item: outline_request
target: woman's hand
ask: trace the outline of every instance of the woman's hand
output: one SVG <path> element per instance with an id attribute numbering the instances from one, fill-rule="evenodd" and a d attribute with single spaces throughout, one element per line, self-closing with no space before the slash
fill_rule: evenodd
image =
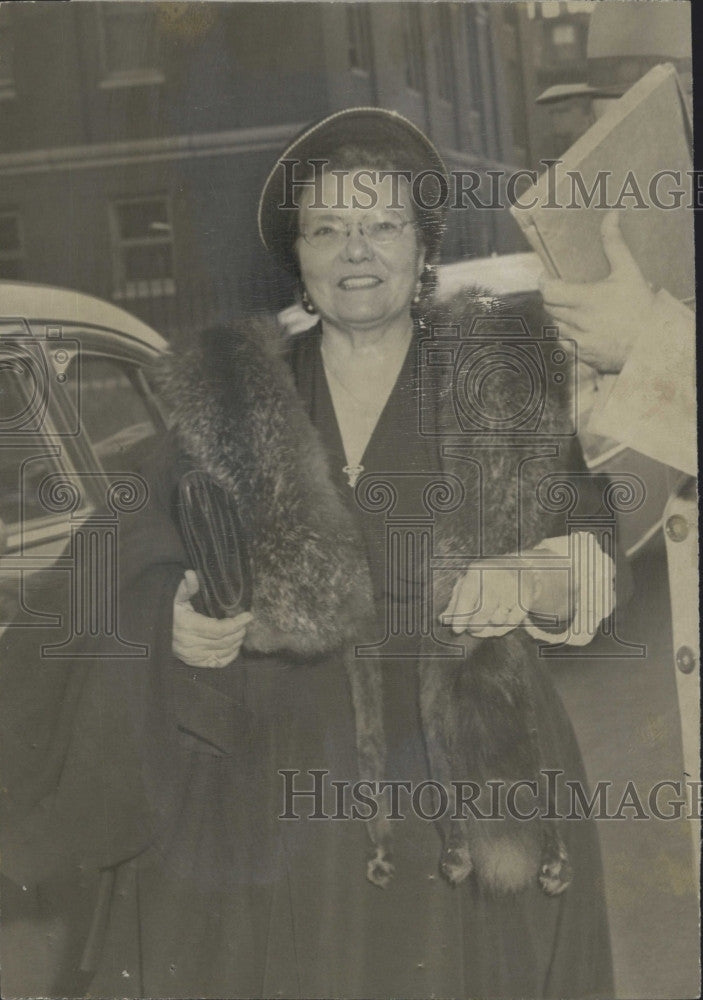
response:
<path id="1" fill-rule="evenodd" d="M 569 591 L 568 573 L 530 568 L 529 551 L 518 559 L 514 556 L 479 560 L 457 581 L 449 604 L 442 617 L 442 623 L 450 626 L 456 634 L 466 631 L 479 638 L 500 637 L 527 621 L 530 612 L 546 613 L 562 619 L 568 614 Z M 524 562 L 525 568 L 517 568 L 516 562 Z"/>
<path id="2" fill-rule="evenodd" d="M 246 631 L 246 627 L 253 617 L 248 611 L 233 618 L 217 619 L 200 614 L 192 608 L 191 599 L 199 590 L 199 581 L 194 570 L 187 570 L 177 590 L 173 605 L 173 629 L 172 650 L 175 656 L 190 667 L 221 668 L 226 666 L 238 656 Z"/>
<path id="3" fill-rule="evenodd" d="M 612 613 L 615 602 L 613 561 L 600 547 L 595 536 L 589 532 L 576 532 L 568 536 L 546 539 L 535 549 L 520 554 L 475 561 L 465 575 L 457 581 L 450 602 L 441 618 L 442 623 L 450 626 L 456 634 L 466 631 L 479 638 L 498 637 L 521 625 L 532 637 L 548 642 L 565 642 L 571 645 L 586 645 L 594 637 L 601 622 Z M 546 616 L 552 625 L 567 621 L 568 627 L 557 634 L 547 631 L 532 621 L 531 616 Z"/>

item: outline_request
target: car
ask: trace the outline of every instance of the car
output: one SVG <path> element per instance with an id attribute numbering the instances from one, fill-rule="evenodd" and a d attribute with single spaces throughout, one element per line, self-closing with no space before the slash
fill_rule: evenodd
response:
<path id="1" fill-rule="evenodd" d="M 36 573 L 63 564 L 74 527 L 105 508 L 105 491 L 112 477 L 122 471 L 122 457 L 129 448 L 166 428 L 165 418 L 145 373 L 167 346 L 166 340 L 150 327 L 117 306 L 80 292 L 28 283 L 0 281 L 0 630 L 17 619 L 27 581 Z"/>

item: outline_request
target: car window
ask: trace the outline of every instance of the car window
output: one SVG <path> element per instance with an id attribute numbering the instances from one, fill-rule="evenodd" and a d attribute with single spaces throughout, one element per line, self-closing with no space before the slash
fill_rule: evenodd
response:
<path id="1" fill-rule="evenodd" d="M 0 518 L 8 525 L 27 524 L 33 520 L 50 516 L 56 512 L 45 507 L 39 496 L 39 487 L 47 475 L 58 470 L 59 466 L 55 457 L 57 448 L 43 440 L 38 430 L 33 433 L 22 433 L 26 423 L 22 418 L 31 410 L 34 389 L 26 367 L 0 358 Z"/>
<path id="2" fill-rule="evenodd" d="M 125 454 L 135 445 L 156 433 L 158 428 L 154 415 L 143 395 L 147 392 L 145 382 L 139 378 L 139 370 L 136 364 L 109 357 L 83 353 L 72 362 L 67 372 L 69 387 L 78 404 L 82 425 L 103 468 L 107 471 L 123 471 Z"/>

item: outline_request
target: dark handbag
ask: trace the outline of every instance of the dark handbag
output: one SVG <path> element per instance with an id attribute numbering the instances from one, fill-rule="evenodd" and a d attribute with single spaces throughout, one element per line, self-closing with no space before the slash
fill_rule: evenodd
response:
<path id="1" fill-rule="evenodd" d="M 252 597 L 251 569 L 242 527 L 232 498 L 207 474 L 195 470 L 184 474 L 180 480 L 178 490 L 178 517 L 181 534 L 193 568 L 197 574 L 200 585 L 199 599 L 207 616 L 217 618 L 233 617 L 250 609 Z"/>

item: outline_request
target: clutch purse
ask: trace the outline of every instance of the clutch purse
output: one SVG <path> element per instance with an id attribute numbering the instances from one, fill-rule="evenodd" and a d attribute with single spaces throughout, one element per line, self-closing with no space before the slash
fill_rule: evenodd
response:
<path id="1" fill-rule="evenodd" d="M 189 471 L 181 477 L 178 488 L 178 519 L 182 537 L 189 557 L 200 583 L 199 595 L 203 610 L 208 616 L 216 618 L 232 617 L 251 608 L 252 586 L 251 570 L 243 530 L 232 499 L 210 476 L 198 471 Z"/>

